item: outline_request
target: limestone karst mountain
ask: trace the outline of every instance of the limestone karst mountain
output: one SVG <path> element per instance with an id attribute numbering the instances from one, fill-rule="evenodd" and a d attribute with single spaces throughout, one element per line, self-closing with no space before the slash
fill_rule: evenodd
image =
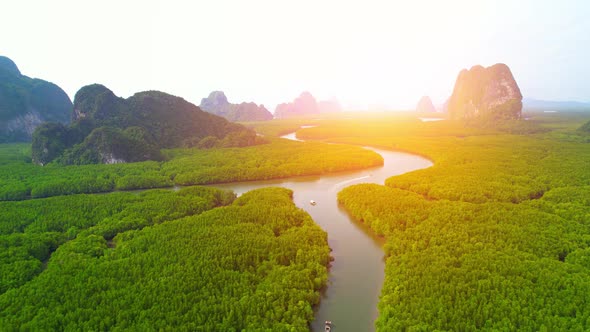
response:
<path id="1" fill-rule="evenodd" d="M 9 142 L 30 141 L 34 130 L 42 123 L 48 121 L 67 123 L 70 118 L 72 103 L 67 95 L 61 88 L 54 84 L 41 79 L 30 78 L 22 74 L 14 62 L 6 57 L 0 55 L 0 143 Z"/>
<path id="2" fill-rule="evenodd" d="M 427 96 L 423 96 L 419 101 L 416 107 L 416 111 L 418 112 L 425 113 L 431 113 L 436 112 L 436 109 L 433 104 L 431 99 Z"/>
<path id="3" fill-rule="evenodd" d="M 227 120 L 236 122 L 241 121 L 265 121 L 273 119 L 273 115 L 262 105 L 258 105 L 252 102 L 244 102 L 237 104 L 230 103 L 225 95 L 223 91 L 213 91 L 207 98 L 203 98 L 199 107 L 205 111 L 226 118 Z"/>
<path id="4" fill-rule="evenodd" d="M 478 65 L 473 67 L 469 70 L 464 69 L 459 74 L 455 84 L 453 93 L 449 101 L 449 113 L 452 119 L 472 120 L 473 119 L 489 120 L 510 119 L 520 119 L 522 110 L 522 95 L 518 86 L 508 66 L 504 64 L 496 64 L 486 68 Z"/>
<path id="5" fill-rule="evenodd" d="M 305 91 L 292 102 L 279 104 L 274 111 L 275 118 L 288 118 L 309 115 L 324 113 L 329 113 L 338 112 L 342 110 L 339 102 L 335 100 L 323 101 L 317 102 L 311 93 Z"/>

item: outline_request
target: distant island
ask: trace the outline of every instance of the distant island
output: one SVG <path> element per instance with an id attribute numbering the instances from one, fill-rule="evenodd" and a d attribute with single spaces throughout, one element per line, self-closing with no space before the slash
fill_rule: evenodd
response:
<path id="1" fill-rule="evenodd" d="M 257 121 L 265 121 L 273 119 L 273 115 L 262 105 L 259 106 L 252 102 L 247 103 L 243 102 L 239 104 L 233 104 L 229 102 L 223 91 L 213 91 L 207 98 L 203 98 L 199 107 L 205 111 L 225 118 L 230 121 L 236 122 Z"/>
<path id="2" fill-rule="evenodd" d="M 126 99 L 115 96 L 111 90 L 100 84 L 93 84 L 81 88 L 76 94 L 73 107 L 72 123 L 69 127 L 59 123 L 45 123 L 37 128 L 33 135 L 32 156 L 34 162 L 43 165 L 56 159 L 63 164 L 119 163 L 161 159 L 160 149 L 167 148 L 196 146 L 205 148 L 216 147 L 246 146 L 253 145 L 256 140 L 255 132 L 238 124 L 232 123 L 223 118 L 204 112 L 194 105 L 181 98 L 157 91 L 140 92 Z"/>
<path id="3" fill-rule="evenodd" d="M 50 121 L 64 124 L 69 122 L 72 103 L 68 96 L 61 88 L 54 84 L 41 79 L 32 78 L 22 75 L 16 64 L 8 57 L 0 56 L 0 143 L 13 142 L 23 142 L 30 141 L 34 130 L 43 122 Z"/>
<path id="4" fill-rule="evenodd" d="M 340 104 L 334 100 L 317 102 L 315 98 L 308 92 L 304 92 L 292 102 L 279 104 L 274 111 L 275 118 L 287 118 L 298 117 L 308 115 L 327 113 L 340 112 L 342 109 Z"/>

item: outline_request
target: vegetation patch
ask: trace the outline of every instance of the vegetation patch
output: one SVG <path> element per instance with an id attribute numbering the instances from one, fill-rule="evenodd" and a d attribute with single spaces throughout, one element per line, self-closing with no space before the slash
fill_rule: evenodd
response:
<path id="1" fill-rule="evenodd" d="M 319 302 L 319 290 L 326 284 L 329 253 L 326 233 L 319 228 L 305 212 L 295 207 L 291 200 L 292 191 L 280 188 L 267 188 L 246 193 L 230 205 L 200 213 L 164 213 L 172 207 L 155 201 L 148 205 L 131 207 L 137 214 L 108 217 L 59 247 L 51 256 L 45 270 L 35 278 L 0 295 L 0 325 L 7 330 L 27 329 L 36 330 L 110 330 L 114 329 L 157 330 L 161 329 L 219 331 L 263 330 L 282 331 L 305 331 L 313 317 L 312 305 Z M 199 198 L 202 207 L 230 203 L 229 197 L 214 189 L 201 188 L 175 193 L 156 191 L 147 193 L 157 199 L 172 195 Z M 103 235 L 116 228 L 117 233 L 109 244 Z M 157 215 L 172 220 L 159 224 Z M 126 223 L 144 227 L 120 227 Z M 190 209 L 193 204 L 179 206 Z M 74 197 L 62 197 L 70 201 Z"/>
<path id="2" fill-rule="evenodd" d="M 351 146 L 296 142 L 279 139 L 270 139 L 271 143 L 249 147 L 235 148 L 216 148 L 208 149 L 190 148 L 161 150 L 167 161 L 163 162 L 149 161 L 118 164 L 62 165 L 54 163 L 41 167 L 30 162 L 30 149 L 22 144 L 0 144 L 0 200 L 19 200 L 72 194 L 108 192 L 115 190 L 145 189 L 178 185 L 206 184 L 226 182 L 271 179 L 295 176 L 324 174 L 332 172 L 358 169 L 381 165 L 384 161 L 378 153 Z"/>
<path id="3" fill-rule="evenodd" d="M 590 289 L 590 266 L 588 262 L 590 243 L 589 205 L 590 189 L 590 146 L 575 139 L 579 134 L 569 128 L 524 135 L 514 135 L 498 132 L 492 135 L 486 128 L 466 136 L 464 130 L 454 131 L 452 122 L 407 127 L 404 135 L 396 135 L 396 125 L 392 125 L 389 135 L 352 137 L 343 128 L 313 128 L 305 131 L 318 135 L 331 131 L 337 132 L 336 141 L 377 146 L 385 148 L 421 152 L 435 161 L 433 167 L 390 178 L 385 186 L 364 184 L 347 188 L 339 193 L 339 200 L 353 216 L 387 239 L 386 277 L 379 306 L 380 316 L 376 324 L 379 331 L 429 330 L 524 330 L 547 331 L 557 330 L 586 331 L 590 325 L 590 306 L 587 299 Z M 539 125 L 548 126 L 548 122 L 540 121 Z"/>

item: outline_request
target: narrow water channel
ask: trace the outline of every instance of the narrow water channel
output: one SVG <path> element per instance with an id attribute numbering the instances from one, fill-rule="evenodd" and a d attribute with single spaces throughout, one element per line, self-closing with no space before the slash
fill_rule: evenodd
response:
<path id="1" fill-rule="evenodd" d="M 328 240 L 334 259 L 330 268 L 328 286 L 316 311 L 315 319 L 312 323 L 312 332 L 324 331 L 324 322 L 329 319 L 333 324 L 332 332 L 354 331 L 374 331 L 374 322 L 378 314 L 377 305 L 384 278 L 384 253 L 382 249 L 383 242 L 350 217 L 337 203 L 337 193 L 345 187 L 360 183 L 372 183 L 383 184 L 386 178 L 419 169 L 430 167 L 433 163 L 422 157 L 410 154 L 371 148 L 366 148 L 382 154 L 385 165 L 360 171 L 344 172 L 327 175 L 264 181 L 254 181 L 214 185 L 215 187 L 233 190 L 238 195 L 257 188 L 272 186 L 279 186 L 293 190 L 295 204 L 309 213 L 316 223 L 320 225 L 328 234 Z M 282 137 L 296 140 L 294 133 Z M 310 205 L 311 200 L 316 201 L 317 205 Z"/>

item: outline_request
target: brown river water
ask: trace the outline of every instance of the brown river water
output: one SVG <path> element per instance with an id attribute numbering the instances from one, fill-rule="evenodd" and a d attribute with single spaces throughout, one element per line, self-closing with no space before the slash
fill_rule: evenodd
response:
<path id="1" fill-rule="evenodd" d="M 328 240 L 334 260 L 329 270 L 329 278 L 327 287 L 322 295 L 320 304 L 315 308 L 315 320 L 311 323 L 312 332 L 324 331 L 324 322 L 328 320 L 332 321 L 332 332 L 349 332 L 374 331 L 374 322 L 378 314 L 377 305 L 384 278 L 385 261 L 384 261 L 383 240 L 375 236 L 363 225 L 353 220 L 337 202 L 337 195 L 339 191 L 348 186 L 361 183 L 372 183 L 383 184 L 386 178 L 415 170 L 426 168 L 432 165 L 432 161 L 416 155 L 366 147 L 380 154 L 384 159 L 384 165 L 359 171 L 333 173 L 328 175 L 299 177 L 275 180 L 242 182 L 211 185 L 218 188 L 230 189 L 239 195 L 250 190 L 264 187 L 277 186 L 288 188 L 294 191 L 294 203 L 310 214 L 314 221 L 328 233 Z M 297 140 L 294 133 L 282 137 Z M 317 205 L 309 204 L 312 199 Z"/>

